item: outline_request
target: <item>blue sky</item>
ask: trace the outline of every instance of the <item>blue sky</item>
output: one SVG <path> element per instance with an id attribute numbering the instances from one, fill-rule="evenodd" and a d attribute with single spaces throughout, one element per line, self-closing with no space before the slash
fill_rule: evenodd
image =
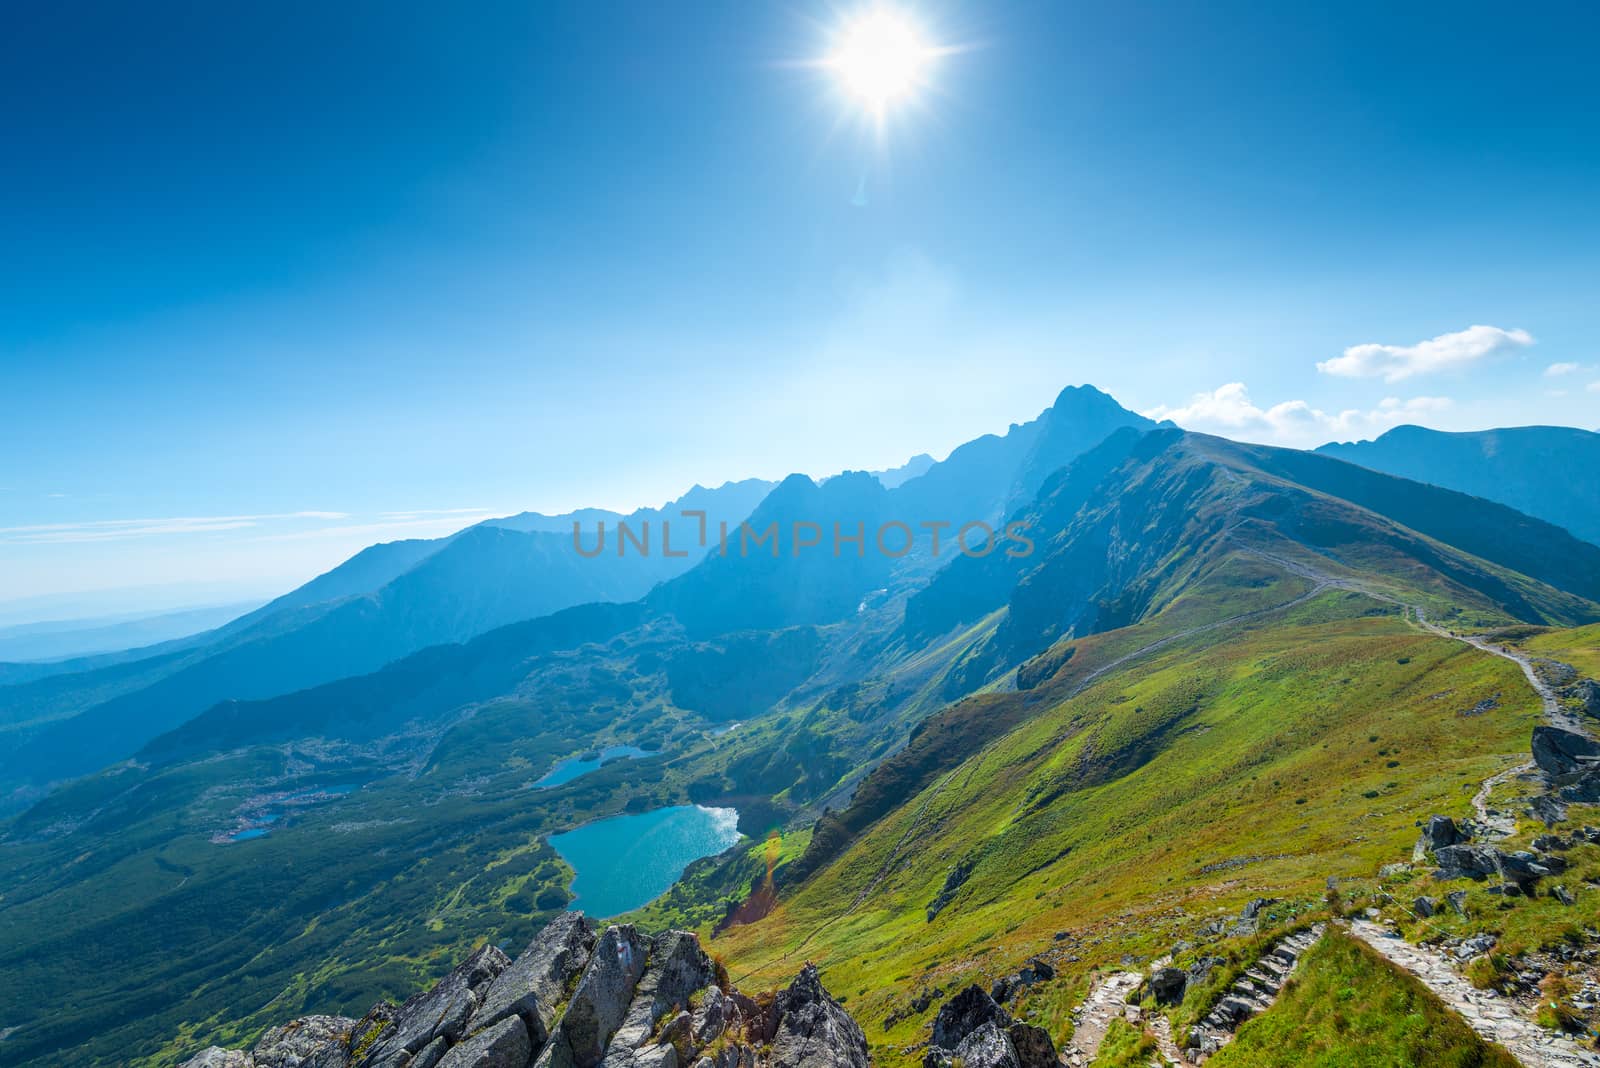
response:
<path id="1" fill-rule="evenodd" d="M 93 4 L 12 12 L 0 48 L 0 600 L 70 591 L 167 585 L 270 591 L 301 581 L 371 541 L 444 532 L 479 514 L 662 502 L 696 482 L 890 465 L 1035 415 L 1063 385 L 1092 381 L 1131 406 L 1201 428 L 1296 445 L 1372 435 L 1401 420 L 1458 430 L 1533 421 L 1600 427 L 1600 98 L 1591 63 L 1600 17 L 1593 5 L 1177 3 L 899 3 L 930 41 L 961 47 L 934 62 L 927 89 L 874 127 L 814 61 L 864 4 Z"/>

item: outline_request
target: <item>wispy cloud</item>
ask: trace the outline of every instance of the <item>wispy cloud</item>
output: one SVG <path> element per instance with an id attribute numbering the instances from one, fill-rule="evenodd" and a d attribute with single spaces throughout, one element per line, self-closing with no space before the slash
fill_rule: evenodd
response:
<path id="1" fill-rule="evenodd" d="M 1547 377 L 1559 377 L 1572 374 L 1580 370 L 1580 365 L 1575 362 L 1558 362 L 1548 366 L 1543 374 Z"/>
<path id="2" fill-rule="evenodd" d="M 1169 419 L 1187 429 L 1243 437 L 1276 444 L 1301 446 L 1321 443 L 1331 437 L 1343 437 L 1380 432 L 1401 423 L 1447 409 L 1453 404 L 1447 397 L 1422 396 L 1406 399 L 1387 397 L 1373 410 L 1350 409 L 1335 413 L 1326 412 L 1299 398 L 1262 408 L 1253 401 L 1244 382 L 1232 382 L 1209 392 L 1194 395 L 1188 403 L 1177 407 L 1162 405 L 1142 413 L 1153 419 Z"/>
<path id="3" fill-rule="evenodd" d="M 1344 350 L 1342 355 L 1316 364 L 1319 372 L 1342 377 L 1381 377 L 1390 383 L 1416 376 L 1468 365 L 1502 349 L 1532 346 L 1534 338 L 1522 329 L 1508 330 L 1493 326 L 1473 325 L 1465 330 L 1445 334 L 1407 346 L 1372 343 L 1353 346 Z"/>
<path id="4" fill-rule="evenodd" d="M 1587 391 L 1592 392 L 1600 393 L 1600 379 L 1592 382 L 1586 387 Z"/>
<path id="5" fill-rule="evenodd" d="M 255 541 L 303 541 L 325 538 L 343 538 L 362 537 L 378 539 L 394 535 L 434 537 L 450 534 L 481 521 L 502 516 L 504 512 L 481 510 L 444 510 L 432 513 L 423 513 L 413 516 L 407 513 L 393 513 L 395 518 L 379 518 L 375 521 L 340 524 L 279 533 L 262 534 Z"/>
<path id="6" fill-rule="evenodd" d="M 23 543 L 63 543 L 113 541 L 125 539 L 212 533 L 249 528 L 272 522 L 318 520 L 323 521 L 348 519 L 346 512 L 303 511 L 290 513 L 222 516 L 121 519 L 52 524 L 40 524 L 0 528 L 0 541 Z"/>

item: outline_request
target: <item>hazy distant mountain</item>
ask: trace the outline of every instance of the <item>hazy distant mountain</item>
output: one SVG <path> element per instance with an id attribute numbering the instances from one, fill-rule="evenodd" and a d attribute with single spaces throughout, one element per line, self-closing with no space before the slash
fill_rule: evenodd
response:
<path id="1" fill-rule="evenodd" d="M 1373 441 L 1326 444 L 1316 451 L 1374 469 L 1497 501 L 1565 528 L 1590 542 L 1600 544 L 1600 433 L 1565 427 L 1531 426 L 1462 433 L 1449 433 L 1408 425 L 1395 428 Z"/>
<path id="2" fill-rule="evenodd" d="M 607 550 L 591 557 L 573 551 L 572 515 L 523 520 L 526 526 L 551 525 L 558 530 L 521 530 L 495 524 L 480 525 L 446 538 L 371 546 L 333 570 L 213 634 L 208 642 L 161 650 L 149 661 L 124 662 L 80 674 L 0 688 L 0 726 L 56 719 L 0 758 L 0 784 L 46 783 L 85 773 L 131 755 L 145 742 L 223 700 L 259 700 L 367 672 L 425 647 L 467 640 L 494 628 L 588 602 L 631 602 L 693 565 L 701 551 L 690 536 L 698 522 L 685 520 L 673 550 L 693 549 L 682 557 L 661 552 L 659 523 L 685 509 L 704 510 L 711 525 L 743 519 L 747 503 L 768 485 L 753 479 L 711 491 L 697 486 L 677 502 L 624 517 L 641 533 L 647 521 L 655 527 L 652 552 L 616 552 L 615 520 L 608 521 Z M 581 542 L 592 548 L 598 527 L 586 521 Z"/>
<path id="3" fill-rule="evenodd" d="M 894 489 L 909 480 L 926 473 L 936 462 L 933 457 L 924 452 L 911 458 L 904 464 L 896 468 L 871 473 L 886 489 Z"/>
<path id="4" fill-rule="evenodd" d="M 14 625 L 0 628 L 0 662 L 10 663 L 59 660 L 134 648 L 183 638 L 219 627 L 255 609 L 260 602 L 248 601 L 129 618 L 68 620 Z"/>

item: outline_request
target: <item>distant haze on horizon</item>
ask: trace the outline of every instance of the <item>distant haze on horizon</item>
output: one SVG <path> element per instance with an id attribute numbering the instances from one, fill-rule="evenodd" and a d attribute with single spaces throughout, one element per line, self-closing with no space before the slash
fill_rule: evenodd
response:
<path id="1" fill-rule="evenodd" d="M 431 5 L 223 8 L 33 9 L 15 15 L 0 49 L 7 168 L 1 176 L 0 457 L 0 602 L 99 591 L 110 613 L 135 589 L 189 590 L 201 603 L 282 592 L 378 541 L 440 536 L 491 515 L 663 504 L 698 483 L 890 467 L 1035 417 L 1066 384 L 1093 383 L 1130 409 L 1211 434 L 1300 447 L 1374 437 L 1402 422 L 1455 431 L 1537 423 L 1596 428 L 1600 397 L 1600 93 L 1588 54 L 1600 10 L 1574 1 L 1519 14 L 1489 3 L 1347 4 L 1335 12 L 1229 1 L 1207 6 L 897 3 L 939 45 L 927 90 L 873 124 L 814 63 L 853 4 L 639 6 L 624 20 L 597 6 L 490 2 L 468 19 Z"/>

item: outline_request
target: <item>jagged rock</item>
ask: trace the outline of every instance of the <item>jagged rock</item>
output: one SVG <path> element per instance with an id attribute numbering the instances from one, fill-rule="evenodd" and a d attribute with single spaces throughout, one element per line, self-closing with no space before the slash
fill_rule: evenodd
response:
<path id="1" fill-rule="evenodd" d="M 1540 769 L 1557 778 L 1577 773 L 1595 758 L 1600 757 L 1600 745 L 1580 734 L 1548 726 L 1539 726 L 1534 729 L 1532 741 L 1532 752 L 1535 762 Z"/>
<path id="2" fill-rule="evenodd" d="M 696 1044 L 703 1047 L 725 1032 L 738 1013 L 733 1001 L 724 994 L 719 987 L 713 985 L 707 988 L 699 1006 L 693 1011 L 691 1033 Z"/>
<path id="3" fill-rule="evenodd" d="M 565 998 L 573 977 L 579 974 L 587 963 L 595 942 L 593 929 L 581 912 L 562 914 L 545 926 L 522 953 L 490 985 L 473 1020 L 473 1027 L 483 1029 L 511 1015 L 520 1016 L 528 1028 L 530 1040 L 537 1047 L 545 1042 L 554 1023 L 554 1010 Z"/>
<path id="4" fill-rule="evenodd" d="M 654 1032 L 657 1024 L 670 1010 L 687 1008 L 692 994 L 712 984 L 715 979 L 714 967 L 694 934 L 672 930 L 656 938 L 650 947 L 648 967 L 639 981 L 621 1023 L 610 1038 L 611 1044 L 624 1049 L 636 1049 L 644 1045 Z"/>
<path id="5" fill-rule="evenodd" d="M 1188 981 L 1188 974 L 1179 968 L 1167 967 L 1156 970 L 1150 978 L 1150 991 L 1158 1004 L 1166 1006 L 1178 1005 L 1183 999 Z"/>
<path id="6" fill-rule="evenodd" d="M 1496 943 L 1496 939 L 1492 936 L 1487 934 L 1481 934 L 1465 939 L 1455 951 L 1458 959 L 1465 961 L 1485 954 L 1492 950 Z"/>
<path id="7" fill-rule="evenodd" d="M 984 1024 L 965 1037 L 955 1049 L 952 1062 L 966 1068 L 1021 1068 L 1016 1052 L 1005 1032 L 992 1021 Z"/>
<path id="8" fill-rule="evenodd" d="M 1001 1028 L 1008 1027 L 1012 1022 L 1011 1015 L 980 988 L 974 985 L 962 990 L 941 1007 L 932 1025 L 931 1046 L 953 1051 L 966 1036 L 986 1023 L 994 1023 Z"/>
<path id="9" fill-rule="evenodd" d="M 1543 835 L 1533 839 L 1531 844 L 1533 849 L 1539 852 L 1563 852 L 1571 849 L 1572 843 L 1558 835 Z"/>
<path id="10" fill-rule="evenodd" d="M 1020 1068 L 1058 1068 L 1060 1060 L 1049 1033 L 1042 1028 L 1021 1022 L 1015 1022 L 1007 1030 L 1007 1036 L 1016 1055 Z"/>
<path id="11" fill-rule="evenodd" d="M 241 1050 L 230 1050 L 214 1046 L 208 1048 L 182 1064 L 181 1068 L 253 1068 L 253 1062 L 249 1054 Z"/>
<path id="12" fill-rule="evenodd" d="M 1413 904 L 1413 912 L 1418 916 L 1424 918 L 1431 918 L 1436 914 L 1438 907 L 1438 902 L 1432 898 L 1425 895 L 1416 898 Z"/>
<path id="13" fill-rule="evenodd" d="M 1550 894 L 1566 906 L 1571 906 L 1576 903 L 1574 896 L 1563 885 L 1557 885 L 1551 888 Z"/>
<path id="14" fill-rule="evenodd" d="M 774 1005 L 778 1022 L 772 1044 L 770 1068 L 869 1068 L 870 1062 L 866 1040 L 859 1026 L 824 989 L 815 965 L 808 964 L 788 988 L 778 994 Z"/>
<path id="15" fill-rule="evenodd" d="M 1468 915 L 1466 907 L 1467 893 L 1463 891 L 1452 891 L 1445 896 L 1446 901 L 1453 911 L 1464 918 Z"/>
<path id="16" fill-rule="evenodd" d="M 447 1040 L 442 1036 L 436 1038 L 415 1055 L 412 1059 L 404 1063 L 404 1068 L 436 1068 L 440 1064 L 449 1048 Z"/>
<path id="17" fill-rule="evenodd" d="M 443 1037 L 449 1043 L 456 1043 L 465 1035 L 468 1023 L 479 1005 L 479 997 L 510 963 L 506 955 L 494 946 L 483 946 L 431 989 L 410 999 L 396 1011 L 390 1028 L 385 1031 L 359 1063 L 363 1068 L 393 1065 L 408 1066 L 409 1058 L 401 1055 L 415 1054 L 437 1038 Z"/>
<path id="18" fill-rule="evenodd" d="M 726 973 L 709 959 L 692 933 L 674 931 L 648 941 L 630 926 L 610 926 L 597 938 L 580 916 L 551 923 L 527 948 L 510 985 L 490 997 L 489 992 L 513 967 L 498 950 L 480 949 L 427 992 L 398 1007 L 381 1001 L 360 1022 L 338 1017 L 309 1017 L 269 1030 L 253 1053 L 213 1048 L 191 1058 L 184 1068 L 349 1068 L 352 1057 L 371 1068 L 531 1068 L 620 1068 L 870 1068 L 865 1037 L 850 1015 L 823 988 L 815 966 L 808 965 L 784 991 L 761 1003 L 729 987 Z M 1033 1051 L 1049 1048 L 1049 1035 L 1017 1024 L 1014 1041 Z M 552 1008 L 564 1008 L 543 1049 L 534 1036 Z M 1022 1059 L 1017 1068 L 1046 1068 L 1045 1062 Z M 565 994 L 569 976 L 576 983 L 570 997 Z"/>
<path id="19" fill-rule="evenodd" d="M 270 1028 L 251 1050 L 253 1068 L 346 1068 L 350 1063 L 350 1036 L 358 1021 L 347 1017 L 312 1015 Z"/>
<path id="20" fill-rule="evenodd" d="M 647 960 L 647 943 L 631 925 L 609 926 L 597 942 L 564 1014 L 535 1063 L 537 1068 L 593 1068 L 602 1063 L 610 1040 L 625 1018 Z"/>
<path id="21" fill-rule="evenodd" d="M 450 1049 L 438 1063 L 437 1068 L 525 1068 L 533 1054 L 533 1047 L 526 1026 L 520 1016 L 512 1015 L 466 1039 Z"/>
<path id="22" fill-rule="evenodd" d="M 364 1055 L 392 1024 L 398 1011 L 397 1007 L 388 1001 L 379 1001 L 368 1012 L 354 1027 L 350 1036 L 349 1044 L 354 1059 L 363 1060 Z"/>

